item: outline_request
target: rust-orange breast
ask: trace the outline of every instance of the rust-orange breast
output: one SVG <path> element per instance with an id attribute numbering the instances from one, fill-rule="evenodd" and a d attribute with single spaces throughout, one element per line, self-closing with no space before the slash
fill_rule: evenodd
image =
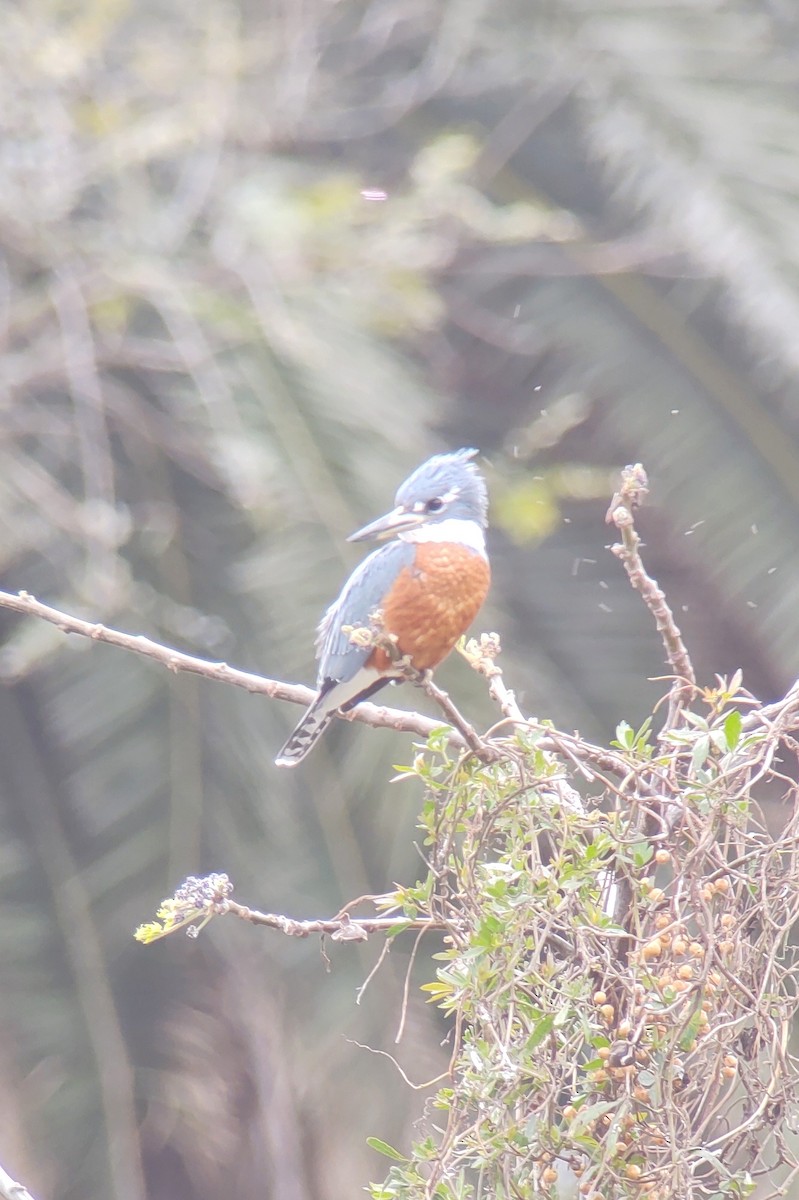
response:
<path id="1" fill-rule="evenodd" d="M 421 542 L 416 545 L 416 562 L 402 570 L 383 605 L 384 631 L 397 636 L 400 653 L 407 655 L 418 670 L 430 669 L 438 665 L 450 652 L 459 638 L 467 631 L 484 601 L 490 584 L 490 569 L 485 558 L 465 547 L 452 543 Z M 382 671 L 389 670 L 390 661 L 385 651 L 376 648 L 368 664 Z"/>

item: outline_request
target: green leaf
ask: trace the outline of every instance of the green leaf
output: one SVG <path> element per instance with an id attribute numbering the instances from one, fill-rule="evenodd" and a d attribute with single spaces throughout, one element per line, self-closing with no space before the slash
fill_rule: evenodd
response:
<path id="1" fill-rule="evenodd" d="M 727 746 L 730 751 L 734 751 L 739 744 L 742 730 L 742 718 L 740 712 L 734 709 L 727 714 L 724 724 L 724 730 Z"/>
<path id="2" fill-rule="evenodd" d="M 616 1106 L 616 1101 L 601 1101 L 580 1109 L 573 1120 L 571 1127 L 571 1132 L 573 1135 L 586 1128 L 594 1121 L 608 1112 L 612 1111 Z"/>
<path id="3" fill-rule="evenodd" d="M 550 1013 L 544 1016 L 536 1025 L 530 1037 L 527 1042 L 527 1050 L 535 1049 L 553 1029 L 555 1022 L 555 1014 Z"/>
<path id="4" fill-rule="evenodd" d="M 387 1143 L 375 1137 L 371 1136 L 366 1139 L 367 1144 L 372 1149 L 386 1157 L 398 1162 L 407 1163 L 408 1159 L 392 1147 Z"/>
<path id="5" fill-rule="evenodd" d="M 654 852 L 652 845 L 649 842 L 643 841 L 635 844 L 631 849 L 633 863 L 636 868 L 640 868 L 644 866 L 652 859 Z"/>
<path id="6" fill-rule="evenodd" d="M 632 749 L 634 743 L 635 737 L 633 728 L 625 721 L 621 721 L 616 728 L 616 740 L 620 748 L 625 749 Z"/>
<path id="7" fill-rule="evenodd" d="M 691 757 L 691 766 L 692 772 L 696 772 L 703 766 L 707 759 L 710 752 L 711 744 L 711 739 L 707 734 L 699 737 L 694 746 Z"/>
<path id="8" fill-rule="evenodd" d="M 703 1011 L 701 1008 L 698 1008 L 692 1015 L 680 1038 L 679 1044 L 681 1051 L 688 1051 L 692 1046 L 697 1036 Z"/>

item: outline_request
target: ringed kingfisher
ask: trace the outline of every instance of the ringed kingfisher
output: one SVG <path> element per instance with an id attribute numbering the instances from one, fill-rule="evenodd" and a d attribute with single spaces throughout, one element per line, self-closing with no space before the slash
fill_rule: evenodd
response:
<path id="1" fill-rule="evenodd" d="M 316 646 L 319 665 L 316 696 L 275 760 L 278 766 L 292 767 L 304 758 L 338 712 L 347 712 L 391 681 L 404 678 L 408 664 L 418 672 L 430 671 L 443 661 L 473 621 L 486 596 L 491 579 L 484 538 L 488 506 L 486 484 L 473 461 L 478 452 L 472 448 L 434 456 L 420 466 L 397 490 L 394 510 L 350 535 L 349 541 L 394 539 L 374 550 L 353 572 L 336 601 L 330 606 L 319 624 Z M 388 636 L 397 648 L 393 656 L 378 640 L 364 645 L 351 638 L 353 629 L 370 628 Z"/>

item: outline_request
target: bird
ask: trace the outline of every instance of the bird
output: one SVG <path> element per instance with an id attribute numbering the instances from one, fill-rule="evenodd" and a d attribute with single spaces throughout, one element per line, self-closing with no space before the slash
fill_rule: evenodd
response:
<path id="1" fill-rule="evenodd" d="M 319 665 L 316 696 L 274 761 L 280 767 L 293 767 L 305 758 L 337 713 L 346 713 L 387 684 L 408 677 L 408 665 L 419 674 L 430 672 L 445 659 L 476 617 L 490 586 L 490 570 L 485 543 L 488 503 L 486 484 L 474 460 L 478 450 L 466 448 L 433 456 L 416 469 L 397 490 L 394 509 L 350 535 L 348 542 L 384 541 L 360 563 L 318 625 L 316 648 Z M 355 639 L 352 631 L 371 628 L 385 637 Z M 388 638 L 396 648 L 391 654 L 385 645 Z"/>

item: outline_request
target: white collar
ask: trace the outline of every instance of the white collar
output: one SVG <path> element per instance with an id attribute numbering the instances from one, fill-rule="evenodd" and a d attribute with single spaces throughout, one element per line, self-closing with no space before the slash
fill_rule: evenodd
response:
<path id="1" fill-rule="evenodd" d="M 400 540 L 413 543 L 430 542 L 455 543 L 486 557 L 485 539 L 483 530 L 476 521 L 456 518 L 448 518 L 438 522 L 426 523 L 399 535 Z"/>

